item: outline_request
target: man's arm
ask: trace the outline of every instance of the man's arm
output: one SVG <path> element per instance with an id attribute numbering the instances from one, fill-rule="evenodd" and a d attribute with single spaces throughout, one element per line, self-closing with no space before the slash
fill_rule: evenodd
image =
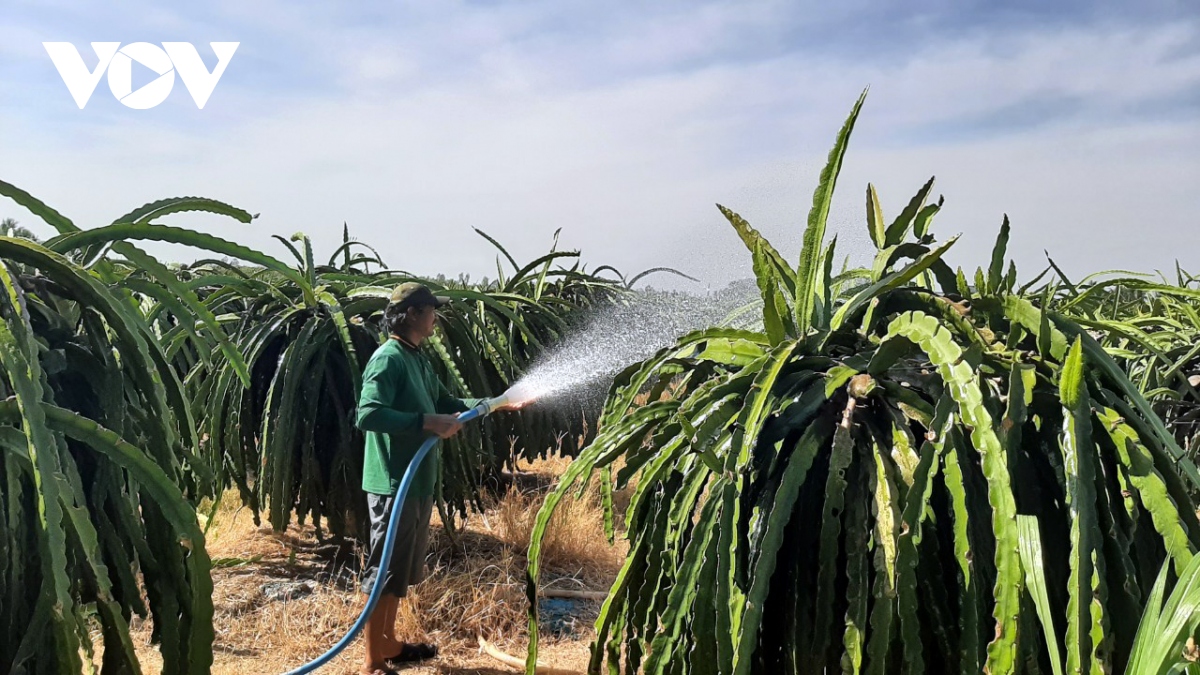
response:
<path id="1" fill-rule="evenodd" d="M 447 414 L 464 412 L 470 409 L 479 403 L 483 399 L 461 399 L 453 396 L 444 384 L 440 379 L 437 380 L 438 392 L 438 398 L 435 404 L 435 408 L 438 412 Z"/>
<path id="2" fill-rule="evenodd" d="M 419 433 L 423 427 L 423 414 L 419 412 L 401 411 L 392 408 L 390 404 L 399 386 L 400 380 L 404 375 L 402 363 L 389 359 L 380 359 L 370 363 L 364 375 L 357 413 L 356 424 L 360 430 L 387 433 Z"/>

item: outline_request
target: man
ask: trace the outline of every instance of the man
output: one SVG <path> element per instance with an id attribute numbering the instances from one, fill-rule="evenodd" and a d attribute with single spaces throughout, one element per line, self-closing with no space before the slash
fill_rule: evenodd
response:
<path id="1" fill-rule="evenodd" d="M 370 592 L 378 576 L 385 536 L 397 487 L 420 446 L 430 435 L 448 439 L 462 428 L 456 414 L 468 410 L 479 401 L 453 398 L 437 376 L 429 360 L 419 349 L 423 341 L 434 333 L 438 308 L 451 301 L 447 297 L 437 296 L 424 285 L 411 282 L 396 287 L 384 312 L 384 324 L 390 338 L 373 353 L 365 369 L 356 422 L 366 436 L 362 487 L 367 493 L 370 518 L 370 554 L 362 579 L 362 590 Z M 432 658 L 438 652 L 434 645 L 402 643 L 395 638 L 395 620 L 400 599 L 423 578 L 429 526 L 440 462 L 436 447 L 419 467 L 404 504 L 392 558 L 383 575 L 384 590 L 378 605 L 366 622 L 364 639 L 366 655 L 363 671 L 364 675 L 389 675 L 404 663 Z M 517 405 L 506 405 L 496 410 L 516 409 Z"/>

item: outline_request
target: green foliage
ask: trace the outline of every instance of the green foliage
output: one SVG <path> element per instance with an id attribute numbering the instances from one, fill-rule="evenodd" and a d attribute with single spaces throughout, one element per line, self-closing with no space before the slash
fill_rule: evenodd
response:
<path id="1" fill-rule="evenodd" d="M 592 305 L 617 301 L 622 288 L 575 269 L 552 268 L 550 262 L 579 255 L 574 252 L 554 252 L 520 268 L 498 288 L 482 289 L 385 270 L 368 274 L 366 265 L 382 264 L 377 255 L 348 257 L 355 242 L 347 238 L 329 259 L 334 265 L 313 266 L 314 255 L 308 237 L 298 234 L 283 241 L 299 265 L 286 273 L 234 267 L 207 261 L 179 273 L 229 325 L 250 372 L 250 387 L 240 385 L 236 363 L 206 358 L 212 347 L 194 343 L 187 322 L 175 322 L 163 308 L 165 335 L 173 333 L 198 417 L 204 419 L 205 457 L 256 511 L 268 507 L 270 524 L 281 530 L 294 514 L 303 523 L 310 515 L 320 531 L 323 520 L 333 534 L 364 536 L 367 519 L 361 492 L 362 437 L 352 423 L 364 364 L 385 335 L 381 316 L 394 285 L 417 279 L 456 301 L 442 311 L 439 333 L 429 341 L 428 352 L 452 390 L 463 397 L 494 396 L 508 388 L 538 355 Z M 578 408 L 533 408 L 519 414 L 490 417 L 443 444 L 441 499 L 445 519 L 479 505 L 481 492 L 515 456 L 512 439 L 520 439 L 517 456 L 549 453 L 561 442 L 567 452 L 579 446 L 595 428 L 594 419 Z"/>
<path id="2" fill-rule="evenodd" d="M 36 673 L 79 672 L 95 651 L 96 628 L 103 644 L 103 672 L 141 672 L 127 630 L 132 614 L 152 618 L 165 673 L 208 672 L 213 637 L 210 564 L 189 495 L 195 496 L 201 476 L 193 471 L 197 442 L 183 388 L 131 296 L 99 280 L 108 270 L 88 271 L 29 239 L 0 236 L 0 364 L 0 597 L 0 671 Z M 0 183 L 0 194 L 15 195 L 60 231 L 73 229 L 71 222 L 7 184 Z"/>
<path id="3" fill-rule="evenodd" d="M 1181 672 L 1194 675 L 1200 671 L 1200 665 L 1197 661 L 1195 638 L 1200 624 L 1200 556 L 1194 556 L 1191 562 L 1181 571 L 1172 591 L 1164 602 L 1163 597 L 1169 572 L 1168 566 L 1164 566 L 1151 590 L 1144 615 L 1138 629 L 1128 672 L 1140 675 L 1164 675 Z"/>
<path id="4" fill-rule="evenodd" d="M 763 303 L 763 330 L 712 329 L 695 332 L 621 374 L 612 386 L 597 436 L 570 467 L 539 513 L 529 553 L 530 674 L 536 658 L 536 594 L 544 530 L 559 500 L 612 468 L 616 487 L 637 484 L 626 515 L 630 553 L 597 620 L 590 672 L 704 673 L 913 672 L 1120 672 L 1131 659 L 1142 608 L 1158 611 L 1148 591 L 1165 559 L 1183 576 L 1200 543 L 1200 523 L 1176 468 L 1190 465 L 1133 383 L 1084 327 L 1047 305 L 1046 297 L 1015 293 L 1016 269 L 1005 264 L 1009 224 L 1003 224 L 990 265 L 970 283 L 941 259 L 955 239 L 938 243 L 929 228 L 942 200 L 930 205 L 931 179 L 887 227 L 874 188 L 868 188 L 868 230 L 879 251 L 872 269 L 854 277 L 868 282 L 847 292 L 825 262 L 824 215 L 861 99 L 840 133 L 816 193 L 799 268 L 789 269 L 748 222 L 721 208 L 750 250 Z M 638 405 L 639 396 L 670 383 L 673 397 Z M 1038 631 L 1040 616 L 1062 623 Z"/>
<path id="5" fill-rule="evenodd" d="M 1200 291 L 1190 274 L 1158 282 L 1119 272 L 1070 281 L 1056 265 L 1021 287 L 1006 251 L 1011 227 L 1005 217 L 987 267 L 969 277 L 943 260 L 957 237 L 938 242 L 930 228 L 944 201 L 931 202 L 932 177 L 889 223 L 873 185 L 866 188 L 866 226 L 877 252 L 870 268 L 834 271 L 835 240 L 826 241 L 827 214 L 865 92 L 842 127 L 817 185 L 795 268 L 739 214 L 719 206 L 751 254 L 758 301 L 734 311 L 724 327 L 699 330 L 617 375 L 599 418 L 589 409 L 541 406 L 486 419 L 445 444 L 440 501 L 446 522 L 470 509 L 506 463 L 557 449 L 579 455 L 539 513 L 529 554 L 530 671 L 537 656 L 536 597 L 544 532 L 558 502 L 599 475 L 610 521 L 612 488 L 635 485 L 626 516 L 630 552 L 597 619 L 590 671 L 665 673 L 934 672 L 1171 672 L 1187 666 L 1200 620 L 1200 527 L 1190 495 L 1200 494 L 1200 474 L 1191 458 L 1200 446 Z M 322 265 L 306 235 L 279 238 L 289 262 L 207 234 L 160 223 L 174 213 L 200 211 L 250 224 L 255 216 L 232 205 L 195 196 L 158 200 L 86 232 L 32 195 L 0 181 L 0 191 L 59 232 L 43 244 L 8 219 L 0 223 L 0 665 L 3 672 L 79 672 L 102 644 L 102 672 L 141 672 L 127 630 L 133 614 L 151 618 L 166 673 L 207 673 L 213 638 L 210 566 L 193 504 L 233 486 L 278 529 L 297 516 L 337 535 L 362 534 L 361 437 L 352 423 L 364 362 L 384 337 L 380 318 L 392 286 L 417 279 L 454 298 L 427 350 L 447 383 L 462 397 L 500 394 L 592 311 L 628 301 L 635 284 L 663 267 L 627 277 L 611 267 L 584 270 L 576 253 L 557 248 L 522 265 L 497 241 L 497 279 L 424 279 L 386 266 L 377 251 L 348 235 Z M 184 244 L 220 258 L 165 266 L 133 243 L 146 240 Z M 679 297 L 653 291 L 654 302 L 675 303 Z"/>
<path id="6" fill-rule="evenodd" d="M 187 465 L 200 482 L 197 495 L 214 496 L 235 485 L 256 516 L 267 508 L 272 526 L 282 529 L 295 514 L 303 523 L 311 515 L 320 532 L 323 521 L 335 535 L 364 535 L 367 521 L 361 491 L 361 436 L 352 423 L 363 365 L 384 336 L 380 320 L 391 286 L 416 278 L 459 301 L 443 312 L 440 332 L 428 349 L 449 385 L 462 396 L 494 396 L 505 390 L 545 348 L 592 308 L 620 301 L 626 285 L 558 264 L 579 254 L 555 250 L 501 277 L 501 283 L 483 288 L 419 279 L 403 271 L 368 271 L 371 265 L 385 266 L 375 250 L 349 238 L 348 230 L 326 265 L 318 265 L 309 238 L 299 233 L 288 239 L 277 237 L 297 263 L 293 266 L 269 255 L 214 236 L 156 222 L 173 213 L 201 210 L 250 223 L 250 213 L 215 200 L 187 197 L 159 200 L 126 214 L 109 226 L 83 231 L 23 191 L 7 185 L 5 193 L 61 231 L 45 246 L 94 272 L 146 320 L 148 337 L 161 345 L 157 367 L 170 362 L 174 397 L 192 440 L 201 438 Z M 479 504 L 480 492 L 517 453 L 532 456 L 560 448 L 571 453 L 594 434 L 596 415 L 578 407 L 542 407 L 485 421 L 446 444 L 441 497 L 445 518 Z M 221 257 L 178 268 L 163 265 L 133 244 L 139 239 L 187 245 Z"/>
<path id="7" fill-rule="evenodd" d="M 283 242 L 297 266 L 207 234 L 153 222 L 176 212 L 200 210 L 249 222 L 251 214 L 221 202 L 193 197 L 159 200 L 128 213 L 108 226 L 84 231 L 27 193 L 1 182 L 0 192 L 28 208 L 61 233 L 44 244 L 0 235 L 0 278 L 7 292 L 0 306 L 0 396 L 12 396 L 0 404 L 0 584 L 5 592 L 0 612 L 5 637 L 0 652 L 5 672 L 77 672 L 92 652 L 92 627 L 101 627 L 105 672 L 139 672 L 127 629 L 132 613 L 152 617 L 167 673 L 207 672 L 211 660 L 212 618 L 210 567 L 193 505 L 234 485 L 256 512 L 268 508 L 272 525 L 281 529 L 294 516 L 324 521 L 335 534 L 361 534 L 366 522 L 361 489 L 361 437 L 352 424 L 363 363 L 384 337 L 379 323 L 391 286 L 415 278 L 403 272 L 367 270 L 383 263 L 371 248 L 346 237 L 325 266 L 316 264 L 310 241 L 301 233 Z M 462 395 L 497 395 L 587 310 L 623 300 L 627 285 L 553 263 L 578 254 L 554 251 L 515 271 L 499 288 L 425 282 L 455 299 L 428 349 L 450 385 Z M 518 415 L 496 416 L 446 444 L 443 501 L 458 512 L 478 504 L 480 491 L 513 456 L 509 438 L 523 439 L 517 449 L 529 455 L 581 446 L 596 427 L 581 409 L 530 409 Z M 164 265 L 134 245 L 135 240 L 168 241 L 223 257 L 184 266 Z"/>
<path id="8" fill-rule="evenodd" d="M 1047 297 L 1050 306 L 1088 328 L 1147 400 L 1172 433 L 1178 446 L 1195 461 L 1200 445 L 1200 315 L 1196 306 L 1200 298 L 1196 278 L 1177 268 L 1175 278 L 1156 281 L 1145 276 L 1119 272 L 1102 272 L 1072 284 L 1051 261 L 1057 278 L 1033 292 Z M 1193 498 L 1200 496 L 1200 492 L 1192 488 Z M 1187 470 L 1192 464 L 1184 464 L 1180 470 Z M 1191 474 L 1187 480 L 1200 478 Z"/>

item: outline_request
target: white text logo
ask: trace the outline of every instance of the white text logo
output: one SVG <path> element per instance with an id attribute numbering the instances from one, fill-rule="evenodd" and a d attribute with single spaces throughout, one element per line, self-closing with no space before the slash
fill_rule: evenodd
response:
<path id="1" fill-rule="evenodd" d="M 199 109 L 203 109 L 240 43 L 236 42 L 209 42 L 219 61 L 210 73 L 191 42 L 163 42 L 162 47 L 146 42 L 131 43 L 122 47 L 120 42 L 92 42 L 91 46 L 99 60 L 94 72 L 89 70 L 75 45 L 68 42 L 43 42 L 44 46 L 78 107 L 83 110 L 106 70 L 109 89 L 121 103 L 132 109 L 150 109 L 163 102 L 173 89 L 176 71 Z M 134 91 L 132 87 L 134 61 L 159 75 L 155 79 Z"/>

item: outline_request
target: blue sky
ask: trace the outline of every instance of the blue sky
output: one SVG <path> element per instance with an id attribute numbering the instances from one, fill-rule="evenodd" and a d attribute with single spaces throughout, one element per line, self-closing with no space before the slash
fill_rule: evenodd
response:
<path id="1" fill-rule="evenodd" d="M 85 227 L 101 225 L 142 203 L 166 196 L 201 193 L 262 214 L 250 227 L 208 216 L 175 220 L 283 256 L 272 235 L 304 231 L 329 253 L 347 221 L 353 235 L 375 245 L 392 266 L 422 272 L 489 274 L 495 255 L 471 227 L 486 229 L 526 260 L 545 251 L 556 228 L 566 248 L 580 248 L 590 265 L 613 264 L 627 271 L 672 264 L 714 285 L 749 272 L 748 257 L 713 205 L 716 201 L 741 213 L 794 256 L 815 180 L 835 133 L 862 87 L 872 87 L 850 149 L 831 220 L 844 252 L 867 254 L 862 190 L 873 181 L 892 216 L 931 174 L 947 202 L 934 227 L 943 237 L 962 232 L 950 262 L 983 265 L 1004 212 L 1013 220 L 1012 249 L 1025 278 L 1041 271 L 1045 249 L 1072 274 L 1114 267 L 1139 269 L 1200 268 L 1200 9 L 1192 2 L 760 2 L 654 3 L 583 2 L 375 3 L 236 2 L 160 4 L 7 1 L 0 24 L 0 177 L 42 198 Z M 242 43 L 204 110 L 198 110 L 179 82 L 162 106 L 132 111 L 115 100 L 102 81 L 85 109 L 78 110 L 40 43 L 69 40 L 94 65 L 90 41 L 192 41 L 212 67 L 211 40 Z M 32 220 L 18 206 L 0 203 L 0 215 Z"/>

